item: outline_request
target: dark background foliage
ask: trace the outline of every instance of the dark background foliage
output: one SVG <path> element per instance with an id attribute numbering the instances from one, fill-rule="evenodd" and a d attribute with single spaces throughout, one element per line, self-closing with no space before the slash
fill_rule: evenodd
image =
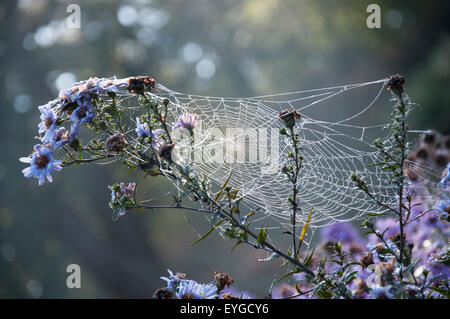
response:
<path id="1" fill-rule="evenodd" d="M 39 119 L 37 107 L 54 98 L 59 88 L 93 76 L 105 77 L 149 74 L 173 90 L 204 95 L 249 96 L 376 80 L 399 72 L 406 77 L 408 94 L 421 106 L 410 119 L 414 128 L 432 128 L 450 134 L 449 79 L 450 66 L 449 1 L 377 1 L 382 10 L 382 29 L 366 28 L 366 7 L 371 1 L 350 0 L 340 1 L 193 0 L 77 1 L 21 0 L 0 2 L 0 113 L 3 155 L 0 161 L 0 297 L 76 298 L 81 297 L 150 297 L 155 289 L 164 284 L 159 278 L 167 268 L 187 273 L 191 278 L 205 282 L 210 281 L 214 270 L 231 272 L 238 287 L 247 289 L 257 296 L 263 296 L 275 273 L 281 273 L 277 263 L 257 263 L 258 254 L 247 247 L 240 247 L 230 254 L 231 245 L 216 236 L 191 248 L 186 247 L 196 237 L 184 216 L 176 211 L 130 214 L 114 223 L 107 205 L 109 194 L 106 185 L 133 178 L 118 166 L 72 167 L 54 175 L 55 182 L 38 188 L 36 180 L 23 179 L 18 157 L 31 153 Z M 71 3 L 79 3 L 82 14 L 81 29 L 66 29 L 66 6 Z M 79 264 L 82 270 L 82 288 L 70 290 L 66 286 L 66 265 Z M 170 186 L 162 179 L 147 185 L 146 195 L 153 198 L 168 191 Z M 198 232 L 206 232 L 206 224 L 189 215 Z M 375 112 L 380 119 L 387 116 L 387 108 Z"/>

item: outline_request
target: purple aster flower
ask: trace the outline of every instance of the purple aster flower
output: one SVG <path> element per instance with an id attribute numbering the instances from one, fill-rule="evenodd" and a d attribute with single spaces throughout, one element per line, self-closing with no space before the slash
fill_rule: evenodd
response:
<path id="1" fill-rule="evenodd" d="M 62 161 L 54 160 L 52 152 L 49 148 L 38 144 L 34 146 L 34 151 L 31 157 L 23 157 L 18 160 L 25 163 L 30 163 L 30 167 L 23 169 L 22 172 L 26 178 L 34 177 L 39 180 L 39 185 L 43 184 L 46 177 L 49 182 L 52 182 L 52 176 L 49 174 L 53 171 L 59 171 L 63 168 L 60 165 Z"/>
<path id="2" fill-rule="evenodd" d="M 193 130 L 195 127 L 197 123 L 198 115 L 196 114 L 185 113 L 185 114 L 179 116 L 177 123 L 173 126 L 173 129 L 184 129 Z"/>
<path id="3" fill-rule="evenodd" d="M 114 219 L 124 215 L 128 209 L 135 205 L 133 194 L 136 187 L 136 183 L 132 182 L 127 185 L 126 187 L 124 183 L 115 184 L 112 186 L 108 186 L 111 190 L 111 198 L 109 206 L 117 215 Z"/>
<path id="4" fill-rule="evenodd" d="M 192 280 L 179 281 L 180 282 L 177 288 L 176 297 L 179 299 L 213 299 L 218 297 L 217 291 L 217 287 L 212 283 L 208 284 L 200 284 Z"/>
<path id="5" fill-rule="evenodd" d="M 149 127 L 147 123 L 141 123 L 139 118 L 137 116 L 136 121 L 136 128 L 135 130 L 139 137 L 149 137 L 150 135 L 150 131 Z"/>
<path id="6" fill-rule="evenodd" d="M 158 148 L 163 142 L 164 141 L 158 137 L 165 132 L 161 129 L 158 129 L 150 131 L 150 129 L 148 123 L 141 123 L 140 119 L 137 116 L 136 121 L 136 128 L 135 130 L 139 137 L 143 138 L 151 136 L 153 141 L 153 145 Z"/>
<path id="7" fill-rule="evenodd" d="M 443 222 L 449 221 L 450 205 L 450 199 L 446 199 L 448 200 L 442 200 L 437 203 L 436 204 L 433 208 L 439 213 L 439 219 L 442 223 Z"/>
<path id="8" fill-rule="evenodd" d="M 61 148 L 62 147 L 68 144 L 72 143 L 76 134 L 78 134 L 78 132 L 76 131 L 72 131 L 71 129 L 70 133 L 65 127 L 61 127 L 57 129 L 53 143 L 51 143 L 51 146 L 55 149 Z"/>
<path id="9" fill-rule="evenodd" d="M 118 93 L 118 88 L 128 86 L 128 78 L 119 80 L 115 78 L 113 79 L 95 78 L 91 78 L 85 81 L 78 82 L 74 84 L 68 88 L 60 91 L 59 96 L 61 100 L 66 100 L 72 102 L 77 102 L 77 103 L 83 99 L 88 100 L 94 95 L 109 93 Z"/>
<path id="10" fill-rule="evenodd" d="M 125 186 L 124 183 L 122 183 L 120 184 L 121 188 L 120 190 L 123 195 L 130 197 L 133 193 L 135 191 L 136 183 L 132 182 Z"/>
<path id="11" fill-rule="evenodd" d="M 38 107 L 41 113 L 40 118 L 41 118 L 41 122 L 38 127 L 38 133 L 45 133 L 41 140 L 42 142 L 47 143 L 53 143 L 55 136 L 57 127 L 56 122 L 57 118 L 52 109 L 50 104 L 46 104 Z"/>
<path id="12" fill-rule="evenodd" d="M 83 99 L 89 100 L 93 94 L 94 95 L 109 93 L 117 93 L 120 87 L 126 87 L 128 84 L 128 78 L 119 80 L 114 77 L 114 79 L 94 78 L 90 77 L 89 80 L 79 82 L 75 83 L 70 87 L 59 92 L 59 97 L 61 100 L 65 100 L 73 102 Z"/>
<path id="13" fill-rule="evenodd" d="M 168 273 L 169 273 L 169 277 L 159 277 L 163 280 L 167 282 L 167 288 L 171 289 L 175 289 L 181 281 L 186 281 L 184 274 L 179 274 L 178 272 L 175 276 L 171 270 L 167 269 Z"/>
<path id="14" fill-rule="evenodd" d="M 94 114 L 90 102 L 86 101 L 85 101 L 75 109 L 70 117 L 70 119 L 73 123 L 77 124 L 81 123 L 86 123 L 90 121 L 93 118 Z"/>

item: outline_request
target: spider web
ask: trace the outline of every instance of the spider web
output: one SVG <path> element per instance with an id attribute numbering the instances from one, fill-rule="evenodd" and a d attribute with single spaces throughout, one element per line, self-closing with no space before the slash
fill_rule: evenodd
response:
<path id="1" fill-rule="evenodd" d="M 299 192 L 297 196 L 301 210 L 295 221 L 301 227 L 305 224 L 309 210 L 313 208 L 306 244 L 311 240 L 316 229 L 338 222 L 351 221 L 370 214 L 387 212 L 361 192 L 349 178 L 352 172 L 362 176 L 371 191 L 380 201 L 392 207 L 396 202 L 395 192 L 389 182 L 390 175 L 375 164 L 382 162 L 381 156 L 370 146 L 375 137 L 386 138 L 389 134 L 385 124 L 360 125 L 363 119 L 375 117 L 381 104 L 386 106 L 386 101 L 379 101 L 386 96 L 386 78 L 376 81 L 302 91 L 244 98 L 215 97 L 178 93 L 158 83 L 150 94 L 158 101 L 169 100 L 167 122 L 175 123 L 179 116 L 188 113 L 197 113 L 201 122 L 195 130 L 195 143 L 190 145 L 190 139 L 182 135 L 174 135 L 175 151 L 178 161 L 188 163 L 219 187 L 229 180 L 227 185 L 239 190 L 239 196 L 244 197 L 240 205 L 246 207 L 248 213 L 257 209 L 257 213 L 252 217 L 252 222 L 260 222 L 267 228 L 291 227 L 291 205 L 287 199 L 292 193 L 292 186 L 280 169 L 289 161 L 286 155 L 292 148 L 287 137 L 279 135 L 279 131 L 285 125 L 278 117 L 278 112 L 287 109 L 296 110 L 301 116 L 295 127 L 301 141 L 301 154 L 304 158 L 298 181 Z M 368 88 L 374 93 L 357 109 L 339 119 L 334 118 L 336 114 L 343 113 L 347 106 L 340 98 Z M 132 105 L 134 110 L 138 110 L 130 93 L 122 93 L 122 101 Z M 440 174 L 424 167 L 421 179 L 429 184 L 429 175 Z M 335 109 L 331 119 L 323 120 L 330 106 Z M 184 154 L 186 150 L 192 151 L 188 155 Z"/>
<path id="2" fill-rule="evenodd" d="M 310 222 L 311 228 L 322 227 L 337 222 L 350 221 L 370 213 L 384 212 L 377 204 L 372 202 L 357 189 L 349 177 L 354 172 L 364 177 L 372 192 L 378 195 L 382 202 L 391 205 L 395 203 L 395 197 L 388 183 L 389 175 L 373 164 L 380 163 L 381 157 L 369 147 L 372 140 L 366 140 L 367 131 L 374 130 L 379 132 L 384 125 L 364 126 L 353 125 L 351 121 L 368 111 L 380 97 L 385 88 L 386 78 L 378 81 L 335 87 L 273 95 L 244 98 L 228 98 L 193 95 L 179 93 L 157 84 L 156 90 L 152 93 L 155 99 L 170 99 L 169 109 L 172 118 L 177 119 L 179 115 L 187 113 L 197 113 L 202 123 L 202 131 L 196 130 L 192 166 L 220 186 L 230 177 L 228 185 L 237 188 L 240 196 L 244 197 L 243 202 L 249 209 L 260 208 L 254 220 L 261 221 L 268 219 L 273 221 L 270 227 L 274 228 L 291 226 L 291 205 L 287 198 L 292 192 L 292 186 L 280 169 L 287 163 L 287 153 L 291 147 L 287 138 L 278 135 L 279 130 L 285 126 L 276 113 L 287 108 L 293 109 L 302 115 L 295 129 L 301 140 L 301 154 L 304 159 L 298 183 L 299 190 L 298 199 L 302 212 L 297 217 L 297 223 L 302 226 L 306 221 L 309 210 L 313 206 L 313 213 Z M 379 86 L 376 95 L 370 103 L 358 113 L 336 122 L 318 120 L 306 115 L 306 110 L 345 93 L 366 86 Z M 177 139 L 176 149 L 189 148 L 187 140 Z M 251 147 L 259 149 L 255 161 L 249 161 Z M 227 130 L 233 133 L 229 135 L 223 134 L 211 140 L 211 134 Z M 229 152 L 230 148 L 241 148 L 241 152 Z M 211 154 L 211 147 L 216 154 Z M 244 146 L 247 152 L 243 153 Z M 265 154 L 269 149 L 269 155 Z"/>

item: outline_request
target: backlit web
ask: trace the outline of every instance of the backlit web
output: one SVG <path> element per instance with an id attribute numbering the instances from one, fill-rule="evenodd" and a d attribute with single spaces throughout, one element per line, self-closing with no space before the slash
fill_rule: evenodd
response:
<path id="1" fill-rule="evenodd" d="M 195 132 L 194 154 L 183 159 L 220 186 L 230 177 L 228 185 L 239 189 L 240 196 L 244 196 L 243 203 L 250 211 L 255 208 L 260 208 L 252 220 L 259 220 L 267 227 L 275 228 L 291 225 L 291 206 L 287 199 L 292 192 L 292 186 L 280 170 L 287 161 L 286 154 L 291 149 L 287 138 L 277 133 L 285 125 L 278 117 L 278 112 L 287 109 L 293 109 L 302 115 L 295 129 L 301 137 L 301 154 L 304 158 L 298 185 L 300 190 L 298 197 L 302 211 L 297 218 L 297 224 L 304 225 L 310 208 L 314 206 L 310 224 L 312 229 L 343 221 L 350 221 L 372 213 L 379 213 L 384 211 L 359 191 L 349 177 L 354 172 L 363 177 L 370 189 L 384 204 L 393 205 L 396 199 L 389 181 L 389 175 L 375 165 L 382 160 L 370 145 L 374 138 L 386 136 L 388 132 L 383 124 L 363 126 L 356 124 L 360 118 L 365 116 L 381 105 L 380 99 L 389 95 L 385 90 L 386 78 L 378 81 L 273 95 L 245 98 L 221 98 L 178 93 L 158 84 L 152 94 L 156 100 L 169 99 L 170 118 L 174 121 L 184 113 L 198 113 L 201 123 Z M 372 88 L 372 95 L 356 113 L 334 121 L 327 121 L 314 118 L 310 114 L 323 103 L 338 109 L 346 106 L 332 103 L 340 96 L 352 94 L 362 88 Z M 189 147 L 189 138 L 175 138 L 178 152 Z"/>
<path id="2" fill-rule="evenodd" d="M 184 135 L 174 135 L 175 149 L 178 163 L 188 163 L 204 176 L 213 181 L 217 190 L 229 178 L 228 186 L 237 188 L 242 197 L 241 212 L 246 214 L 257 209 L 252 221 L 267 228 L 282 228 L 291 227 L 291 206 L 287 198 L 292 192 L 292 186 L 281 171 L 287 160 L 286 154 L 291 148 L 288 139 L 278 133 L 284 126 L 277 113 L 286 109 L 296 110 L 301 116 L 294 128 L 301 138 L 301 154 L 304 159 L 298 183 L 299 191 L 298 198 L 301 211 L 295 220 L 300 228 L 305 224 L 309 210 L 313 209 L 305 244 L 309 246 L 309 242 L 318 228 L 338 222 L 351 221 L 365 216 L 369 213 L 381 213 L 385 210 L 368 198 L 350 179 L 350 174 L 355 173 L 363 177 L 371 192 L 377 195 L 378 199 L 385 204 L 391 206 L 396 202 L 395 192 L 389 182 L 389 174 L 376 165 L 383 159 L 370 145 L 375 138 L 387 138 L 389 130 L 384 123 L 373 123 L 375 118 L 386 118 L 393 104 L 390 93 L 386 92 L 386 78 L 377 81 L 288 93 L 244 98 L 226 98 L 185 94 L 173 91 L 158 83 L 150 95 L 159 102 L 169 99 L 167 123 L 175 123 L 180 115 L 197 113 L 200 121 L 195 130 L 194 144 Z M 436 185 L 431 182 L 430 176 L 438 177 L 440 172 L 423 166 L 419 178 L 424 186 Z M 139 112 L 134 95 L 124 92 L 119 94 L 124 107 Z M 126 140 L 139 143 L 131 127 Z M 345 97 L 360 96 L 350 105 Z M 192 150 L 188 156 L 186 150 Z"/>

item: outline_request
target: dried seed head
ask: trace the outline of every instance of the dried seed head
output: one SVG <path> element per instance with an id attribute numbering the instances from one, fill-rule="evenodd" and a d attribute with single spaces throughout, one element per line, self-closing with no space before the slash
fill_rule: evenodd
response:
<path id="1" fill-rule="evenodd" d="M 239 299 L 238 297 L 230 293 L 225 293 L 221 295 L 223 299 Z"/>
<path id="2" fill-rule="evenodd" d="M 169 290 L 166 288 L 160 288 L 155 291 L 153 295 L 153 299 L 173 299 L 173 293 Z"/>
<path id="3" fill-rule="evenodd" d="M 139 94 L 143 95 L 146 89 L 150 90 L 150 89 L 155 87 L 155 81 L 152 77 L 148 76 L 139 76 L 135 77 L 130 77 L 128 81 L 128 83 L 127 90 L 130 92 L 135 94 Z"/>
<path id="4" fill-rule="evenodd" d="M 230 275 L 226 273 L 214 272 L 214 279 L 218 288 L 218 291 L 220 291 L 224 289 L 226 287 L 228 287 L 232 285 L 234 281 L 230 276 Z"/>
<path id="5" fill-rule="evenodd" d="M 401 239 L 401 234 L 399 233 L 397 233 L 393 235 L 388 238 L 393 242 L 393 243 L 397 245 L 397 247 L 400 247 Z M 407 242 L 405 241 L 407 240 L 406 233 L 403 233 L 403 242 Z"/>
<path id="6" fill-rule="evenodd" d="M 387 84 L 387 90 L 392 92 L 393 93 L 398 96 L 400 96 L 404 93 L 404 89 L 403 86 L 406 81 L 405 78 L 398 74 L 397 74 L 389 77 Z"/>
<path id="7" fill-rule="evenodd" d="M 363 268 L 367 268 L 369 265 L 374 264 L 373 255 L 371 252 L 367 252 L 360 260 L 363 266 Z"/>
<path id="8" fill-rule="evenodd" d="M 290 109 L 286 109 L 278 113 L 279 118 L 285 122 L 286 127 L 290 128 L 294 127 L 296 120 L 300 118 L 300 114 L 295 111 L 295 110 Z"/>
<path id="9" fill-rule="evenodd" d="M 363 294 L 363 293 L 368 291 L 368 287 L 365 281 L 361 279 L 357 279 L 356 282 L 355 287 L 356 285 L 355 295 L 359 295 Z"/>
<path id="10" fill-rule="evenodd" d="M 105 145 L 105 149 L 107 153 L 112 152 L 121 152 L 128 143 L 126 140 L 124 135 L 119 133 L 115 133 L 117 134 L 111 136 L 106 140 Z"/>
<path id="11" fill-rule="evenodd" d="M 177 278 L 183 280 L 187 280 L 187 278 L 185 273 L 181 273 L 177 272 L 178 273 L 174 276 Z"/>

